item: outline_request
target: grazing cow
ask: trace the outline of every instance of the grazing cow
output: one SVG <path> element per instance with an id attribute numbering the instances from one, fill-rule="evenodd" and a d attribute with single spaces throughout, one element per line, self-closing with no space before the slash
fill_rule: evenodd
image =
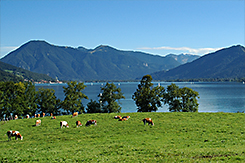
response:
<path id="1" fill-rule="evenodd" d="M 16 114 L 14 119 L 16 119 L 14 120 L 18 119 L 18 117 Z"/>
<path id="2" fill-rule="evenodd" d="M 65 121 L 61 121 L 60 124 L 61 129 L 63 126 L 69 128 L 69 126 L 67 122 Z"/>
<path id="3" fill-rule="evenodd" d="M 115 116 L 114 119 L 120 119 L 121 118 L 120 114 L 119 116 Z"/>
<path id="4" fill-rule="evenodd" d="M 122 118 L 120 117 L 119 121 L 126 121 L 128 119 L 126 118 Z"/>
<path id="5" fill-rule="evenodd" d="M 78 112 L 74 112 L 72 116 L 73 117 L 71 118 L 76 117 L 78 116 Z"/>
<path id="6" fill-rule="evenodd" d="M 121 118 L 126 118 L 127 120 L 131 117 L 129 116 L 124 116 Z"/>
<path id="7" fill-rule="evenodd" d="M 149 126 L 151 124 L 153 127 L 154 125 L 154 124 L 151 118 L 146 118 L 142 120 L 144 122 L 144 126 L 147 122 Z"/>
<path id="8" fill-rule="evenodd" d="M 27 114 L 26 117 L 28 119 L 31 117 Z"/>
<path id="9" fill-rule="evenodd" d="M 42 116 L 45 117 L 45 113 L 42 113 Z"/>
<path id="10" fill-rule="evenodd" d="M 80 121 L 76 121 L 76 127 L 78 127 L 82 126 L 82 123 Z"/>
<path id="11" fill-rule="evenodd" d="M 38 114 L 37 117 L 40 118 L 40 114 Z"/>
<path id="12" fill-rule="evenodd" d="M 122 116 L 124 117 L 120 117 L 119 120 L 120 121 L 125 121 L 129 119 L 131 117 L 129 116 Z"/>
<path id="13" fill-rule="evenodd" d="M 37 120 L 36 121 L 36 126 L 40 126 L 41 124 L 41 120 L 39 119 Z"/>
<path id="14" fill-rule="evenodd" d="M 52 117 L 50 118 L 52 119 L 56 119 L 56 117 L 54 116 Z"/>
<path id="15" fill-rule="evenodd" d="M 38 117 L 37 116 L 37 114 L 34 114 L 34 118 Z"/>
<path id="16" fill-rule="evenodd" d="M 97 121 L 95 120 L 88 120 L 86 124 L 86 126 L 90 126 L 92 124 L 97 125 Z"/>
<path id="17" fill-rule="evenodd" d="M 23 140 L 23 136 L 20 136 L 22 135 L 18 132 L 20 131 L 15 131 L 9 130 L 11 131 L 7 131 L 8 140 L 11 140 L 11 137 L 15 137 L 15 138 L 17 141 L 19 137 L 22 141 Z"/>
<path id="18" fill-rule="evenodd" d="M 50 116 L 53 117 L 53 113 L 51 113 Z"/>

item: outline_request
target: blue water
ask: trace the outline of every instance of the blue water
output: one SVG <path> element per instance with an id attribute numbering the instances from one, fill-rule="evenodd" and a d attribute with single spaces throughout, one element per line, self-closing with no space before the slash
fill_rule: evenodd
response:
<path id="1" fill-rule="evenodd" d="M 198 99 L 199 107 L 198 112 L 240 112 L 245 111 L 245 84 L 232 82 L 178 82 L 174 83 L 180 87 L 187 87 L 191 88 L 199 93 L 200 98 Z M 125 82 L 117 83 L 119 82 L 114 82 L 115 85 L 121 88 L 123 94 L 124 92 L 125 99 L 120 100 L 122 108 L 122 113 L 131 112 L 137 112 L 135 103 L 132 99 L 132 95 L 136 90 L 139 82 Z M 86 108 L 87 103 L 92 99 L 98 101 L 98 96 L 102 87 L 107 83 L 85 83 L 86 87 L 83 92 L 85 94 L 88 96 L 89 100 L 83 100 L 83 104 Z M 66 84 L 36 84 L 36 89 L 41 87 L 46 88 L 50 88 L 54 89 L 57 97 L 62 100 L 64 99 L 63 86 L 66 86 Z M 153 82 L 154 86 L 160 85 L 166 88 L 166 87 L 172 83 L 169 82 Z M 168 112 L 168 105 L 164 105 L 158 109 L 158 112 Z"/>

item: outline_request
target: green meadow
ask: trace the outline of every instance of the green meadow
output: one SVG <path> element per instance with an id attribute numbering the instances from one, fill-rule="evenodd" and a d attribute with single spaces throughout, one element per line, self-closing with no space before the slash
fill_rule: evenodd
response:
<path id="1" fill-rule="evenodd" d="M 49 117 L 40 118 L 42 122 L 41 126 L 34 126 L 36 119 L 25 119 L 13 120 L 6 123 L 0 122 L 0 161 L 3 162 L 245 162 L 245 113 L 173 113 L 122 113 L 118 114 L 114 113 L 108 114 L 81 114 L 77 117 L 71 119 L 71 115 L 67 116 L 57 116 L 57 119 L 53 120 Z M 17 130 L 23 135 L 23 141 L 12 138 L 12 141 L 8 141 L 8 137 L 4 134 L 9 130 Z M 147 117 L 152 118 L 155 125 L 153 126 L 143 124 L 142 119 Z M 119 121 L 113 118 L 117 115 L 125 116 L 129 114 L 130 118 L 126 121 Z M 85 126 L 86 121 L 92 119 L 97 120 L 97 126 Z M 59 121 L 67 121 L 70 127 L 61 129 L 59 125 Z M 76 128 L 75 122 L 78 120 L 82 121 L 83 126 Z"/>

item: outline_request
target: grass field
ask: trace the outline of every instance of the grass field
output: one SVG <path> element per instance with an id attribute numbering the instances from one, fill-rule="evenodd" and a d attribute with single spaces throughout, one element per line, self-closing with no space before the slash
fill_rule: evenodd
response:
<path id="1" fill-rule="evenodd" d="M 126 113 L 118 114 L 123 116 L 128 115 L 132 117 L 127 121 L 119 121 L 113 118 L 116 114 L 112 114 L 81 114 L 77 117 L 73 118 L 70 116 L 59 116 L 54 121 L 50 117 L 40 118 L 42 122 L 41 126 L 34 126 L 36 119 L 31 119 L 13 120 L 6 123 L 0 122 L 0 161 L 3 162 L 245 162 L 245 113 Z M 9 130 L 17 130 L 24 136 L 23 140 L 15 140 L 9 141 L 5 133 Z M 152 118 L 155 124 L 154 126 L 143 125 L 142 119 L 147 117 Z M 86 121 L 91 119 L 97 120 L 97 126 L 93 126 L 85 127 Z M 71 128 L 64 128 L 60 129 L 59 122 L 63 120 L 67 121 Z M 82 121 L 83 126 L 76 128 L 75 122 L 78 120 Z"/>

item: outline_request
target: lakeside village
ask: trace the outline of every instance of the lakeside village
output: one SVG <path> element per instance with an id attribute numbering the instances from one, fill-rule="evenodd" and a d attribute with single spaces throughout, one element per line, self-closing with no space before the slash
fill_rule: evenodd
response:
<path id="1" fill-rule="evenodd" d="M 33 82 L 36 84 L 63 84 L 63 82 L 58 80 L 54 81 L 50 81 L 42 80 L 38 82 Z"/>

